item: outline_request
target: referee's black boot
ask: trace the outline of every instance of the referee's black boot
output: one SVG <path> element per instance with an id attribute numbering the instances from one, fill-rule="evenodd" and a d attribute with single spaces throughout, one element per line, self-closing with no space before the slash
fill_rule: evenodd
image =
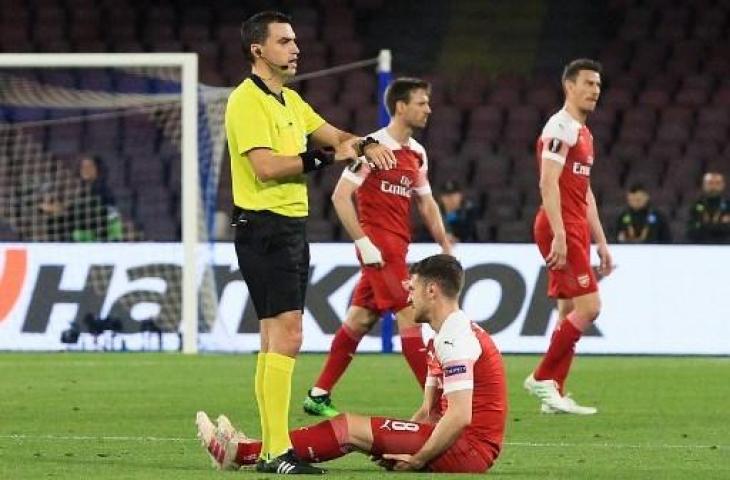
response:
<path id="1" fill-rule="evenodd" d="M 262 473 L 287 474 L 303 474 L 318 475 L 326 473 L 325 469 L 313 466 L 299 458 L 292 448 L 283 454 L 267 462 L 260 461 L 256 465 L 256 471 Z"/>

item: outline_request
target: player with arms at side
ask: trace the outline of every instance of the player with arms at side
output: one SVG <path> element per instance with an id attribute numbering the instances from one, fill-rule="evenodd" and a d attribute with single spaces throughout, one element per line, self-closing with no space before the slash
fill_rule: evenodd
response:
<path id="1" fill-rule="evenodd" d="M 385 417 L 370 417 L 345 413 L 317 424 L 292 431 L 291 438 L 297 455 L 310 462 L 323 462 L 340 457 L 352 451 L 359 451 L 371 454 L 386 468 L 402 471 L 426 471 L 446 473 L 483 473 L 490 468 L 500 453 L 503 441 L 507 411 L 507 397 L 504 367 L 501 355 L 488 334 L 468 319 L 457 303 L 464 281 L 463 268 L 452 255 L 438 254 L 412 265 L 409 289 L 416 322 L 430 324 L 437 334 L 429 343 L 428 375 L 422 404 L 409 421 Z M 236 469 L 256 462 L 262 443 L 236 431 L 226 417 L 221 414 L 216 427 L 204 412 L 197 412 L 198 435 L 216 467 L 222 469 Z"/>
<path id="2" fill-rule="evenodd" d="M 415 197 L 419 212 L 431 234 L 445 253 L 451 253 L 451 245 L 447 237 L 438 205 L 433 197 L 427 175 L 428 161 L 425 148 L 412 137 L 414 130 L 424 128 L 431 112 L 429 104 L 430 86 L 427 82 L 414 78 L 398 78 L 389 85 L 384 96 L 391 119 L 388 126 L 369 135 L 392 150 L 397 160 L 397 166 L 389 171 L 371 169 L 364 163 L 344 170 L 332 196 L 332 200 L 341 222 L 356 245 L 357 255 L 362 265 L 360 281 L 355 288 L 353 298 L 344 323 L 335 335 L 323 370 L 304 401 L 303 410 L 312 415 L 332 417 L 338 414 L 331 401 L 330 393 L 349 365 L 363 336 L 367 334 L 386 310 L 394 311 L 398 326 L 403 354 L 422 388 L 426 374 L 426 355 L 420 326 L 413 321 L 413 307 L 408 305 L 406 285 L 408 278 L 406 259 L 411 233 L 410 217 L 411 197 Z"/>
<path id="3" fill-rule="evenodd" d="M 258 470 L 262 472 L 317 473 L 322 471 L 298 459 L 291 448 L 288 425 L 292 371 L 302 340 L 302 313 L 309 276 L 309 251 L 305 227 L 308 210 L 306 174 L 337 162 L 364 156 L 379 168 L 387 169 L 395 164 L 395 158 L 389 149 L 374 142 L 368 142 L 328 124 L 294 91 L 283 86 L 297 71 L 299 51 L 289 17 L 277 12 L 261 12 L 244 21 L 241 29 L 243 50 L 251 66 L 251 74 L 229 96 L 225 117 L 225 124 L 231 163 L 234 205 L 235 246 L 240 270 L 259 318 L 261 348 L 257 361 L 254 389 L 260 415 L 263 443 Z M 307 150 L 308 136 L 315 144 L 333 147 L 334 153 L 318 149 Z"/>
<path id="4" fill-rule="evenodd" d="M 588 59 L 579 59 L 571 62 L 565 67 L 562 77 L 565 99 L 565 106 L 549 119 L 537 142 L 537 156 L 540 168 L 539 184 L 542 198 L 542 205 L 537 214 L 534 226 L 535 241 L 548 266 L 548 297 L 557 298 L 558 322 L 552 335 L 549 347 L 536 369 L 524 382 L 524 388 L 540 399 L 542 413 L 595 414 L 597 409 L 579 405 L 565 393 L 565 382 L 574 356 L 576 342 L 598 317 L 601 306 L 596 279 L 590 263 L 590 234 L 596 242 L 600 261 L 599 274 L 609 275 L 613 267 L 604 232 L 599 218 L 595 198 L 590 186 L 590 174 L 594 159 L 593 138 L 585 123 L 588 116 L 596 107 L 601 88 L 601 64 Z"/>

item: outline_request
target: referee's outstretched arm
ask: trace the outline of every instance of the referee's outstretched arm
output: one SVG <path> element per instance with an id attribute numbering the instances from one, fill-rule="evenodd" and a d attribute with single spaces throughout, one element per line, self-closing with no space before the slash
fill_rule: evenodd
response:
<path id="1" fill-rule="evenodd" d="M 334 148 L 334 153 L 316 149 L 305 152 L 299 155 L 278 155 L 268 148 L 254 148 L 247 153 L 256 176 L 262 181 L 266 181 L 308 172 L 325 166 L 337 161 L 345 161 L 357 158 L 361 152 L 366 159 L 377 168 L 386 170 L 395 166 L 395 158 L 391 150 L 386 147 L 376 143 L 369 143 L 363 146 L 364 140 L 352 134 L 338 129 L 326 123 L 312 133 L 313 140 L 319 144 Z"/>

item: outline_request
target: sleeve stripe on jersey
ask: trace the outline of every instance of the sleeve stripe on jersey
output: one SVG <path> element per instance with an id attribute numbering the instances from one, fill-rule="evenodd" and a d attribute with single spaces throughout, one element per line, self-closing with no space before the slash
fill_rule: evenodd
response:
<path id="1" fill-rule="evenodd" d="M 260 146 L 244 147 L 245 148 L 243 151 L 239 152 L 241 155 L 245 155 L 252 151 L 252 150 L 261 149 L 273 150 L 273 146 L 269 146 L 259 145 Z"/>
<path id="2" fill-rule="evenodd" d="M 423 196 L 431 194 L 432 192 L 430 185 L 426 185 L 421 187 L 417 187 L 413 189 L 419 196 Z"/>
<path id="3" fill-rule="evenodd" d="M 541 157 L 555 161 L 561 164 L 561 165 L 565 165 L 566 159 L 560 155 L 559 154 L 548 151 L 543 150 Z"/>
<path id="4" fill-rule="evenodd" d="M 455 391 L 464 390 L 473 390 L 473 386 L 474 384 L 473 380 L 463 380 L 456 382 L 451 382 L 444 385 L 444 393 L 447 394 Z"/>
<path id="5" fill-rule="evenodd" d="M 342 174 L 342 178 L 344 178 L 359 186 L 363 185 L 364 179 L 364 178 L 360 176 L 357 175 L 349 170 L 350 169 L 345 168 Z"/>

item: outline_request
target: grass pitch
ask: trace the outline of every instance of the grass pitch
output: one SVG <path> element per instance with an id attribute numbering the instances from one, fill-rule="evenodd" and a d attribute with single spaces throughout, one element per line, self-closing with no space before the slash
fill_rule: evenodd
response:
<path id="1" fill-rule="evenodd" d="M 226 412 L 235 424 L 254 437 L 259 432 L 252 386 L 255 355 L 203 355 L 191 357 L 172 354 L 4 354 L 0 354 L 0 479 L 175 479 L 264 478 L 255 472 L 220 472 L 212 470 L 208 459 L 195 438 L 194 413 L 203 408 L 213 417 Z M 582 404 L 598 406 L 600 414 L 590 417 L 539 415 L 537 401 L 522 390 L 521 382 L 538 360 L 533 356 L 505 356 L 509 382 L 510 409 L 505 447 L 489 477 L 509 479 L 730 479 L 730 358 L 583 357 L 576 360 L 568 387 Z M 335 392 L 335 404 L 342 410 L 407 418 L 419 403 L 419 391 L 400 355 L 359 355 Z M 303 355 L 296 364 L 291 417 L 292 427 L 316 421 L 301 412 L 301 400 L 322 364 L 323 355 Z M 327 465 L 330 477 L 355 479 L 382 478 L 405 474 L 383 473 L 363 455 L 352 454 Z"/>

